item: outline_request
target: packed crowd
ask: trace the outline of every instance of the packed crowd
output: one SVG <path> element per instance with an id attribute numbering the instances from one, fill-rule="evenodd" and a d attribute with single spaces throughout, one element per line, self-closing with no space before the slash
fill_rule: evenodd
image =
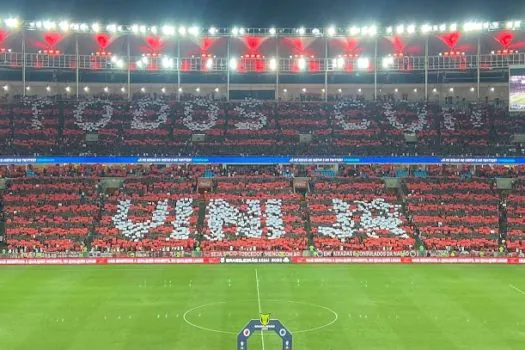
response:
<path id="1" fill-rule="evenodd" d="M 131 165 L 113 166 L 91 165 L 45 166 L 9 166 L 0 168 L 0 176 L 6 180 L 1 202 L 7 249 L 17 252 L 54 252 L 91 250 L 101 252 L 141 251 L 168 252 L 201 250 L 207 251 L 257 250 L 302 251 L 312 246 L 320 250 L 403 251 L 417 249 L 422 243 L 427 249 L 442 250 L 448 249 L 497 251 L 502 241 L 510 251 L 525 250 L 525 212 L 523 208 L 525 201 L 524 168 L 455 166 L 397 167 L 388 165 L 374 166 L 346 166 L 331 170 L 310 166 L 241 166 Z M 508 193 L 497 189 L 493 177 L 517 176 L 513 191 Z M 396 176 L 402 173 L 402 188 L 387 188 L 382 178 Z M 309 176 L 306 188 L 296 188 L 294 177 Z M 501 216 L 509 217 L 505 232 L 501 229 Z M 200 181 L 204 178 L 208 180 L 205 188 Z"/>
<path id="2" fill-rule="evenodd" d="M 443 107 L 433 104 L 382 101 L 370 102 L 357 100 L 328 102 L 265 102 L 252 99 L 228 103 L 199 98 L 193 100 L 177 101 L 169 97 L 142 97 L 132 101 L 97 99 L 78 101 L 57 102 L 44 98 L 22 99 L 0 107 L 0 153 L 6 155 L 55 155 L 59 154 L 134 155 L 256 155 L 374 155 L 409 154 L 426 155 L 437 154 L 460 155 L 514 155 L 525 154 L 525 146 L 514 141 L 514 135 L 525 131 L 524 117 L 493 106 L 469 104 Z"/>

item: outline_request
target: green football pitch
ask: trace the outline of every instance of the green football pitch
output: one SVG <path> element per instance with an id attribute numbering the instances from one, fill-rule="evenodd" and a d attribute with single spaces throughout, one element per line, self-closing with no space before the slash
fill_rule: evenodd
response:
<path id="1" fill-rule="evenodd" d="M 525 269 L 519 266 L 361 265 L 291 265 L 195 266 L 128 265 L 124 266 L 43 266 L 1 267 L 0 272 L 0 350 L 28 349 L 51 350 L 159 350 L 236 349 L 236 335 L 250 319 L 259 318 L 259 311 L 270 313 L 285 324 L 294 334 L 294 349 L 474 349 L 525 349 Z M 254 333 L 249 342 L 249 349 L 281 349 L 277 335 Z"/>

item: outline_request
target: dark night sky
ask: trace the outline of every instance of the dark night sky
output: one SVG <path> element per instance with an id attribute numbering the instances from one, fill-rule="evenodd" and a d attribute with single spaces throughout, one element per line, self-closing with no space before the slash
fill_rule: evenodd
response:
<path id="1" fill-rule="evenodd" d="M 474 0 L 357 0 L 353 1 L 333 0 L 156 0 L 3 0 L 2 5 L 1 16 L 14 15 L 28 19 L 63 19 L 92 21 L 96 19 L 105 22 L 116 21 L 127 24 L 140 20 L 148 24 L 169 22 L 189 24 L 225 26 L 239 25 L 268 27 L 272 25 L 281 26 L 324 26 L 330 24 L 345 26 L 351 23 L 358 25 L 368 25 L 372 19 L 383 25 L 400 23 L 432 21 L 462 22 L 468 20 L 497 20 L 520 19 L 525 12 L 525 1 L 509 0 L 484 1 Z"/>

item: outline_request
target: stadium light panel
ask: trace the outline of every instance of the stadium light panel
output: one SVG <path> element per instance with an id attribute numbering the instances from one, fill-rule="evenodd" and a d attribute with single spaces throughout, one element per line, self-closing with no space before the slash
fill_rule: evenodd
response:
<path id="1" fill-rule="evenodd" d="M 276 30 L 276 29 L 277 28 L 273 27 L 269 29 L 269 33 L 271 36 L 275 36 L 277 31 Z"/>
<path id="2" fill-rule="evenodd" d="M 269 62 L 269 64 L 270 70 L 275 71 L 277 70 L 278 66 L 277 67 L 277 62 L 276 58 L 274 58 L 272 57 Z"/>
<path id="3" fill-rule="evenodd" d="M 185 26 L 181 26 L 178 31 L 181 36 L 185 36 L 187 31 L 186 27 Z"/>
<path id="4" fill-rule="evenodd" d="M 26 91 L 30 91 L 31 89 L 30 85 L 29 87 L 28 85 L 26 88 Z"/>
<path id="5" fill-rule="evenodd" d="M 342 93 L 342 89 L 340 88 L 338 88 L 338 93 Z"/>
<path id="6" fill-rule="evenodd" d="M 426 34 L 432 31 L 432 26 L 428 24 L 425 24 L 421 26 L 421 32 L 424 34 Z"/>
<path id="7" fill-rule="evenodd" d="M 43 28 L 46 30 L 52 30 L 56 29 L 56 23 L 53 21 L 44 21 L 43 24 Z"/>
<path id="8" fill-rule="evenodd" d="M 514 21 L 514 28 L 517 29 L 521 28 L 521 21 Z"/>
<path id="9" fill-rule="evenodd" d="M 109 87 L 105 86 L 107 87 L 103 87 L 105 88 L 103 89 L 105 93 L 109 93 Z"/>
<path id="10" fill-rule="evenodd" d="M 14 29 L 18 28 L 19 24 L 20 24 L 18 18 L 12 17 L 5 19 L 5 24 L 8 28 L 13 29 Z"/>
<path id="11" fill-rule="evenodd" d="M 193 26 L 189 28 L 188 31 L 189 34 L 196 37 L 197 36 L 199 36 L 200 32 L 200 31 L 199 27 L 195 26 Z"/>
<path id="12" fill-rule="evenodd" d="M 89 27 L 88 24 L 84 23 L 80 24 L 80 27 L 79 27 L 82 32 L 86 32 L 89 31 Z"/>
<path id="13" fill-rule="evenodd" d="M 140 25 L 139 27 L 139 31 L 141 34 L 145 34 L 147 31 L 147 27 L 144 25 Z"/>
<path id="14" fill-rule="evenodd" d="M 336 28 L 334 27 L 336 26 L 330 26 L 329 28 L 328 26 L 327 32 L 328 36 L 335 36 L 337 32 Z"/>
<path id="15" fill-rule="evenodd" d="M 414 93 L 417 93 L 418 91 L 417 87 L 416 89 L 415 87 L 413 90 Z"/>
<path id="16" fill-rule="evenodd" d="M 312 30 L 312 34 L 315 36 L 319 36 L 321 35 L 321 31 L 317 28 L 315 28 Z"/>
<path id="17" fill-rule="evenodd" d="M 445 32 L 446 30 L 446 24 L 441 24 L 439 27 L 439 31 L 441 32 Z"/>
<path id="18" fill-rule="evenodd" d="M 362 91 L 361 87 L 360 89 L 359 87 L 357 91 L 359 92 L 357 93 L 359 93 L 363 92 Z"/>
<path id="19" fill-rule="evenodd" d="M 66 21 L 61 21 L 58 25 L 58 26 L 61 31 L 65 32 L 69 31 L 70 27 L 69 23 Z"/>
<path id="20" fill-rule="evenodd" d="M 324 95 L 325 92 L 325 89 L 323 88 L 322 87 L 321 91 Z"/>
<path id="21" fill-rule="evenodd" d="M 66 86 L 65 90 L 67 93 L 71 92 L 71 90 L 70 86 Z"/>
<path id="22" fill-rule="evenodd" d="M 377 28 L 374 24 L 373 26 L 370 26 L 368 30 L 368 35 L 371 36 L 376 36 L 377 34 Z"/>
<path id="23" fill-rule="evenodd" d="M 167 88 L 163 87 L 162 86 L 161 91 L 164 95 L 166 93 L 166 89 Z"/>
<path id="24" fill-rule="evenodd" d="M 350 35 L 354 36 L 359 34 L 361 30 L 359 27 L 354 26 L 349 29 Z"/>
<path id="25" fill-rule="evenodd" d="M 123 87 L 120 89 L 122 93 L 125 93 L 126 91 L 127 90 Z"/>
<path id="26" fill-rule="evenodd" d="M 284 91 L 282 92 L 287 93 L 287 89 L 286 88 L 282 90 Z"/>
<path id="27" fill-rule="evenodd" d="M 150 32 L 155 35 L 158 33 L 158 29 L 157 26 L 151 26 L 150 28 Z"/>
<path id="28" fill-rule="evenodd" d="M 491 92 L 494 92 L 495 90 L 494 86 L 493 88 L 492 86 L 490 89 Z"/>
<path id="29" fill-rule="evenodd" d="M 199 93 L 200 91 L 200 87 L 198 87 L 194 90 Z"/>
<path id="30" fill-rule="evenodd" d="M 145 87 L 141 87 L 140 91 L 143 93 L 147 92 L 146 91 Z"/>
<path id="31" fill-rule="evenodd" d="M 454 92 L 454 88 L 452 86 L 450 89 L 449 87 L 449 92 Z"/>
<path id="32" fill-rule="evenodd" d="M 433 93 L 437 93 L 437 89 L 435 88 L 433 88 Z"/>
<path id="33" fill-rule="evenodd" d="M 394 58 L 390 56 L 389 56 L 382 58 L 382 67 L 386 69 L 390 68 L 394 63 Z"/>
<path id="34" fill-rule="evenodd" d="M 513 21 L 508 21 L 506 24 L 506 29 L 513 29 Z"/>
<path id="35" fill-rule="evenodd" d="M 100 32 L 101 28 L 99 23 L 93 23 L 91 27 L 92 31 L 96 33 Z"/>
<path id="36" fill-rule="evenodd" d="M 365 70 L 369 68 L 370 66 L 370 62 L 369 58 L 367 58 L 361 57 L 363 58 L 358 58 L 357 63 L 357 65 L 358 69 Z"/>
<path id="37" fill-rule="evenodd" d="M 396 33 L 400 35 L 403 34 L 404 34 L 405 29 L 404 26 L 405 25 L 398 25 L 396 28 Z"/>
<path id="38" fill-rule="evenodd" d="M 387 34 L 392 34 L 393 30 L 394 29 L 390 26 L 386 28 L 386 30 Z"/>
<path id="39" fill-rule="evenodd" d="M 472 86 L 470 89 L 471 92 L 474 92 L 475 90 L 474 86 L 473 88 Z"/>
<path id="40" fill-rule="evenodd" d="M 3 88 L 4 91 L 8 91 L 9 90 L 9 86 L 8 85 L 4 85 Z"/>
<path id="41" fill-rule="evenodd" d="M 206 69 L 211 70 L 213 67 L 213 60 L 212 58 L 208 58 L 206 61 L 205 65 Z"/>
<path id="42" fill-rule="evenodd" d="M 217 93 L 219 93 L 220 89 L 219 91 L 219 88 L 215 88 L 214 91 Z"/>
<path id="43" fill-rule="evenodd" d="M 106 26 L 106 30 L 111 33 L 116 33 L 118 30 L 118 26 L 115 24 L 110 24 Z"/>
<path id="44" fill-rule="evenodd" d="M 235 28 L 232 28 L 231 32 L 233 36 L 238 36 L 239 34 L 239 29 L 237 27 L 233 27 Z"/>
<path id="45" fill-rule="evenodd" d="M 51 88 L 48 84 L 48 86 L 46 86 L 46 90 L 47 92 L 51 92 Z"/>
<path id="46" fill-rule="evenodd" d="M 305 35 L 306 31 L 304 27 L 301 27 L 297 29 L 297 33 L 302 36 L 303 35 Z"/>
<path id="47" fill-rule="evenodd" d="M 134 23 L 131 27 L 131 29 L 132 33 L 137 34 L 139 33 L 139 25 L 135 24 Z"/>
<path id="48" fill-rule="evenodd" d="M 174 67 L 174 63 L 173 59 L 167 56 L 164 56 L 161 61 L 161 64 L 163 68 L 168 69 L 172 69 Z"/>
<path id="49" fill-rule="evenodd" d="M 408 34 L 412 34 L 415 33 L 416 27 L 414 24 L 410 24 L 412 25 L 408 25 L 407 28 L 407 32 Z"/>
<path id="50" fill-rule="evenodd" d="M 208 33 L 211 35 L 216 35 L 218 31 L 217 28 L 216 28 L 212 26 L 212 27 L 209 28 Z"/>
<path id="51" fill-rule="evenodd" d="M 244 35 L 245 33 L 245 28 L 241 27 L 240 29 L 239 27 L 239 35 Z"/>
<path id="52" fill-rule="evenodd" d="M 182 87 L 179 87 L 178 90 L 179 93 L 182 93 L 183 91 Z"/>
<path id="53" fill-rule="evenodd" d="M 305 58 L 302 58 L 302 57 L 298 59 L 298 68 L 302 71 L 304 71 L 306 68 L 306 62 Z"/>
<path id="54" fill-rule="evenodd" d="M 452 33 L 453 32 L 457 31 L 457 25 L 456 23 L 451 23 L 453 24 L 450 24 L 449 29 Z"/>
<path id="55" fill-rule="evenodd" d="M 84 87 L 84 92 L 88 93 L 89 91 L 89 87 L 87 86 Z"/>
<path id="56" fill-rule="evenodd" d="M 229 66 L 231 70 L 236 71 L 238 66 L 238 62 L 236 58 L 232 57 L 229 62 Z"/>
<path id="57" fill-rule="evenodd" d="M 302 92 L 305 93 L 307 92 L 307 89 L 306 88 L 302 88 Z"/>
<path id="58" fill-rule="evenodd" d="M 176 31 L 174 26 L 170 25 L 163 25 L 163 26 L 161 29 L 162 34 L 166 36 L 171 36 L 175 35 Z"/>

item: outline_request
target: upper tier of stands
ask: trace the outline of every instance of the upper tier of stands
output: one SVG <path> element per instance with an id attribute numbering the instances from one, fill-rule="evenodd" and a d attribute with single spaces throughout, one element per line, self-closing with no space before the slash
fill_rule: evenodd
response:
<path id="1" fill-rule="evenodd" d="M 468 104 L 444 107 L 434 104 L 383 101 L 373 102 L 362 101 L 312 102 L 265 102 L 252 99 L 230 103 L 200 99 L 178 102 L 167 97 L 163 99 L 144 98 L 132 101 L 114 101 L 97 99 L 75 102 L 55 102 L 45 98 L 32 99 L 28 98 L 0 106 L 0 154 L 5 155 L 157 155 L 348 155 L 417 155 L 524 155 L 525 151 L 523 145 L 513 143 L 513 134 L 525 132 L 524 116 L 510 114 L 493 106 Z M 311 135 L 311 143 L 300 143 L 301 134 Z M 416 142 L 406 142 L 405 134 L 416 135 Z M 204 140 L 191 139 L 196 134 L 205 134 Z"/>

